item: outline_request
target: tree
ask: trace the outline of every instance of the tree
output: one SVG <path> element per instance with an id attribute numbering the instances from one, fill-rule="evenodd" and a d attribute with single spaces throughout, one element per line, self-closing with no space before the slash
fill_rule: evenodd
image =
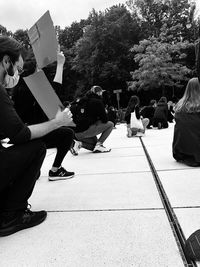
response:
<path id="1" fill-rule="evenodd" d="M 73 47 L 77 41 L 81 38 L 83 34 L 84 28 L 88 23 L 88 21 L 86 20 L 82 20 L 78 23 L 79 22 L 73 22 L 70 27 L 65 27 L 65 29 L 63 30 L 59 29 L 58 31 L 58 25 L 57 27 L 57 31 L 59 35 L 59 41 L 60 45 L 64 47 L 65 49 L 69 49 Z"/>
<path id="2" fill-rule="evenodd" d="M 23 44 L 23 46 L 27 49 L 29 49 L 31 47 L 29 39 L 27 30 L 24 30 L 20 29 L 16 31 L 13 35 L 14 38 L 22 44 Z"/>
<path id="3" fill-rule="evenodd" d="M 12 32 L 11 31 L 7 31 L 6 27 L 2 26 L 1 24 L 0 26 L 0 35 L 3 35 L 12 36 Z"/>
<path id="4" fill-rule="evenodd" d="M 194 18 L 196 6 L 195 3 L 188 0 L 164 0 L 166 1 L 160 0 L 128 0 L 127 4 L 134 14 L 137 14 L 140 19 L 139 21 L 142 29 L 143 34 L 143 38 L 146 39 L 151 36 L 158 37 L 162 30 L 163 25 L 166 24 L 168 28 L 172 28 L 179 24 L 183 26 L 177 31 L 172 32 L 180 37 L 181 36 L 183 40 L 187 40 L 191 39 L 191 34 L 195 39 L 192 29 L 188 29 L 188 25 L 191 25 L 191 28 L 196 27 Z"/>
<path id="5" fill-rule="evenodd" d="M 111 91 L 117 88 L 126 88 L 126 80 L 130 79 L 131 61 L 132 63 L 130 49 L 133 43 L 138 43 L 138 26 L 136 21 L 124 5 L 117 5 L 98 13 L 94 9 L 90 14 L 89 18 L 90 24 L 84 28 L 83 36 L 77 42 L 74 48 L 75 53 L 75 57 L 73 61 L 73 69 L 83 76 L 81 84 L 83 88 L 90 86 L 93 84 L 98 84 Z"/>
<path id="6" fill-rule="evenodd" d="M 191 45 L 187 42 L 182 42 L 172 43 L 162 42 L 154 37 L 149 38 L 151 39 L 140 41 L 140 45 L 135 45 L 132 50 L 135 54 L 135 60 L 139 65 L 138 69 L 131 73 L 133 81 L 129 85 L 129 90 L 147 90 L 159 88 L 162 90 L 162 95 L 165 95 L 165 89 L 169 87 L 180 87 L 182 82 L 188 80 L 188 76 L 192 71 L 182 63 L 183 59 L 186 56 L 183 51 Z"/>

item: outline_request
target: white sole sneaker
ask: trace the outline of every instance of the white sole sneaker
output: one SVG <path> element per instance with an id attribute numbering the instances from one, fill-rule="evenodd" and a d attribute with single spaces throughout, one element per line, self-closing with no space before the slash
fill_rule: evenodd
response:
<path id="1" fill-rule="evenodd" d="M 70 179 L 74 177 L 74 175 L 70 175 L 72 176 L 66 176 L 68 177 L 64 176 L 66 177 L 62 176 L 64 177 L 61 176 L 49 177 L 48 176 L 48 180 L 51 181 L 64 180 Z"/>

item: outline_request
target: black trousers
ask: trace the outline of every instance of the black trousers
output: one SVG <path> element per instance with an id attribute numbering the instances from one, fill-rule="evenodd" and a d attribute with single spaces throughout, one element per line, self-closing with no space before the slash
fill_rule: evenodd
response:
<path id="1" fill-rule="evenodd" d="M 56 156 L 53 165 L 53 167 L 60 167 L 65 156 L 69 150 L 72 144 L 74 136 L 74 132 L 71 128 L 65 127 L 61 127 L 51 132 L 42 138 L 42 139 L 46 145 L 47 148 L 56 148 L 57 150 Z"/>
<path id="2" fill-rule="evenodd" d="M 45 145 L 40 139 L 34 140 L 21 145 L 14 145 L 10 147 L 1 149 L 0 152 L 0 212 L 5 211 L 14 211 L 24 209 L 28 206 L 28 200 L 31 195 L 36 181 L 40 175 L 40 170 L 44 159 L 46 154 L 46 149 Z"/>

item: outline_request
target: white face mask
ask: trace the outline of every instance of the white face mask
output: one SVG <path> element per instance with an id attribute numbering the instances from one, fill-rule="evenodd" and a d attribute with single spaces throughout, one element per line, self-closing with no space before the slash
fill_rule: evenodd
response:
<path id="1" fill-rule="evenodd" d="M 13 76 L 11 76 L 7 74 L 6 75 L 4 80 L 5 82 L 5 87 L 8 88 L 12 88 L 16 86 L 19 80 L 19 77 L 18 70 L 16 70 Z"/>

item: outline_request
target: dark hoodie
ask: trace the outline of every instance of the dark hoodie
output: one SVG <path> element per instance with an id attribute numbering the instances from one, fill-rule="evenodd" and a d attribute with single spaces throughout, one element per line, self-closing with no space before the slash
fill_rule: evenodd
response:
<path id="1" fill-rule="evenodd" d="M 158 119 L 166 120 L 167 122 L 168 112 L 168 108 L 167 103 L 162 102 L 158 102 L 156 109 L 155 108 L 154 118 L 155 120 L 155 118 Z"/>
<path id="2" fill-rule="evenodd" d="M 102 123 L 106 123 L 108 120 L 102 98 L 96 94 L 92 92 L 88 92 L 84 97 L 80 99 L 78 103 L 77 103 L 71 107 L 71 111 L 73 115 L 73 119 L 76 124 L 75 132 L 82 132 L 88 129 L 91 125 L 100 120 Z M 77 114 L 79 109 L 81 109 L 77 106 L 80 105 L 83 111 L 82 113 L 85 114 L 80 116 Z"/>

